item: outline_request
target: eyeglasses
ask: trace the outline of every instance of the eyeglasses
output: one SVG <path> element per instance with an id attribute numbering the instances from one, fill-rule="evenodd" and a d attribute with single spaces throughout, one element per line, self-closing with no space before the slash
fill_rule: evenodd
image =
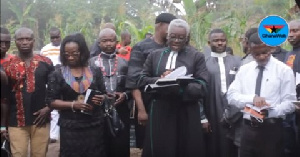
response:
<path id="1" fill-rule="evenodd" d="M 170 41 L 174 41 L 178 40 L 178 42 L 182 42 L 186 41 L 187 38 L 186 37 L 182 37 L 170 36 L 169 39 Z"/>
<path id="2" fill-rule="evenodd" d="M 67 58 L 71 56 L 74 57 L 78 57 L 80 54 L 80 52 L 76 52 L 71 54 L 66 53 L 63 55 Z"/>

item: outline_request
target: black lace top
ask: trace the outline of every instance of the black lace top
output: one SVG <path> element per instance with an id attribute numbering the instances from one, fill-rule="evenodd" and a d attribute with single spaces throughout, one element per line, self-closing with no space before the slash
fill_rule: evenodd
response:
<path id="1" fill-rule="evenodd" d="M 84 114 L 78 111 L 74 113 L 71 109 L 67 110 L 61 110 L 60 113 L 60 118 L 58 123 L 61 127 L 74 128 L 83 128 L 101 125 L 103 122 L 103 110 L 101 106 L 96 106 L 93 110 L 93 115 L 90 115 Z M 49 80 L 47 92 L 47 96 L 46 100 L 48 104 L 51 104 L 54 100 L 59 99 L 64 101 L 68 101 L 73 102 L 71 101 L 77 100 L 79 93 L 73 90 L 63 77 L 61 70 L 57 69 L 59 70 L 54 71 L 49 77 Z M 106 93 L 102 74 L 100 70 L 91 69 L 93 74 L 93 80 L 89 88 L 95 90 L 101 91 L 104 95 Z M 82 93 L 84 95 L 85 93 L 86 92 Z"/>

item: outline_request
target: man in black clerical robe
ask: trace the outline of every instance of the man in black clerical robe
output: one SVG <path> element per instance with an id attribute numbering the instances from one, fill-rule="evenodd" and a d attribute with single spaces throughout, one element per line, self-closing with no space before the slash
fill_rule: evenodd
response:
<path id="1" fill-rule="evenodd" d="M 164 77 L 173 70 L 184 65 L 187 69 L 187 74 L 192 74 L 195 80 L 184 86 L 181 86 L 180 90 L 173 90 L 163 91 L 163 93 L 156 93 L 152 95 L 152 98 L 150 103 L 149 120 L 146 127 L 146 135 L 142 157 L 149 157 L 200 157 L 204 156 L 202 128 L 200 120 L 199 101 L 206 95 L 206 91 L 208 78 L 208 73 L 206 68 L 204 55 L 189 46 L 186 46 L 187 37 L 189 33 L 188 25 L 184 20 L 176 19 L 170 23 L 168 30 L 168 43 L 169 47 L 156 50 L 150 53 L 146 61 L 138 83 L 139 86 L 143 86 L 155 83 L 159 78 Z"/>
<path id="2" fill-rule="evenodd" d="M 237 146 L 239 146 L 240 140 L 240 131 L 236 131 L 236 127 L 239 128 L 239 127 L 235 125 L 241 125 L 242 115 L 238 109 L 234 107 L 228 105 L 226 97 L 226 93 L 229 86 L 235 78 L 235 75 L 240 65 L 241 59 L 238 57 L 227 54 L 225 50 L 226 50 L 227 40 L 225 33 L 220 29 L 215 29 L 210 32 L 209 37 L 209 44 L 212 51 L 209 57 L 206 58 L 206 65 L 210 75 L 208 92 L 208 96 L 205 102 L 205 106 L 207 110 L 207 115 L 212 131 L 208 135 L 208 157 L 233 157 L 237 156 Z"/>
<path id="3" fill-rule="evenodd" d="M 128 64 L 128 70 L 126 82 L 126 88 L 130 89 L 135 103 L 136 112 L 135 113 L 135 117 L 134 124 L 135 122 L 136 148 L 143 148 L 144 139 L 145 133 L 145 126 L 148 120 L 149 100 L 149 95 L 142 90 L 142 89 L 137 86 L 137 81 L 142 70 L 148 55 L 155 50 L 166 47 L 166 34 L 169 24 L 172 20 L 177 18 L 173 14 L 167 13 L 161 13 L 156 17 L 155 22 L 155 31 L 153 37 L 145 39 L 133 46 Z"/>

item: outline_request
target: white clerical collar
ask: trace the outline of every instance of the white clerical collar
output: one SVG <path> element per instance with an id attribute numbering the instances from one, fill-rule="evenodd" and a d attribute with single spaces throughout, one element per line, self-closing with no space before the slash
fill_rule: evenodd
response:
<path id="1" fill-rule="evenodd" d="M 178 54 L 178 52 L 172 51 L 171 51 L 168 57 L 167 63 L 166 64 L 166 68 L 167 70 L 174 69 L 175 69 L 176 65 L 176 61 Z"/>
<path id="2" fill-rule="evenodd" d="M 220 53 L 212 52 L 211 51 L 211 56 L 214 57 L 226 57 L 227 53 L 225 52 Z"/>

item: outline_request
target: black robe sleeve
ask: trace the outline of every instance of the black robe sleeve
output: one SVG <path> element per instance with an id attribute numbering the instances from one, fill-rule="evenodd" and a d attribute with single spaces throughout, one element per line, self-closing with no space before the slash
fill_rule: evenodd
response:
<path id="1" fill-rule="evenodd" d="M 144 86 L 149 84 L 153 84 L 161 77 L 153 77 L 153 73 L 152 75 L 153 70 L 154 66 L 153 68 L 153 63 L 155 58 L 154 57 L 156 53 L 153 53 L 149 54 L 144 65 L 144 67 L 141 73 L 140 72 L 140 76 L 138 82 L 138 87 L 144 87 Z"/>
<path id="2" fill-rule="evenodd" d="M 189 83 L 185 88 L 183 91 L 183 99 L 187 101 L 193 100 L 197 100 L 205 97 L 205 96 L 207 92 L 207 84 L 209 76 L 208 70 L 207 70 L 205 62 L 205 58 L 203 54 L 198 52 L 195 56 L 194 66 L 194 71 L 193 75 L 195 79 L 195 82 Z"/>

